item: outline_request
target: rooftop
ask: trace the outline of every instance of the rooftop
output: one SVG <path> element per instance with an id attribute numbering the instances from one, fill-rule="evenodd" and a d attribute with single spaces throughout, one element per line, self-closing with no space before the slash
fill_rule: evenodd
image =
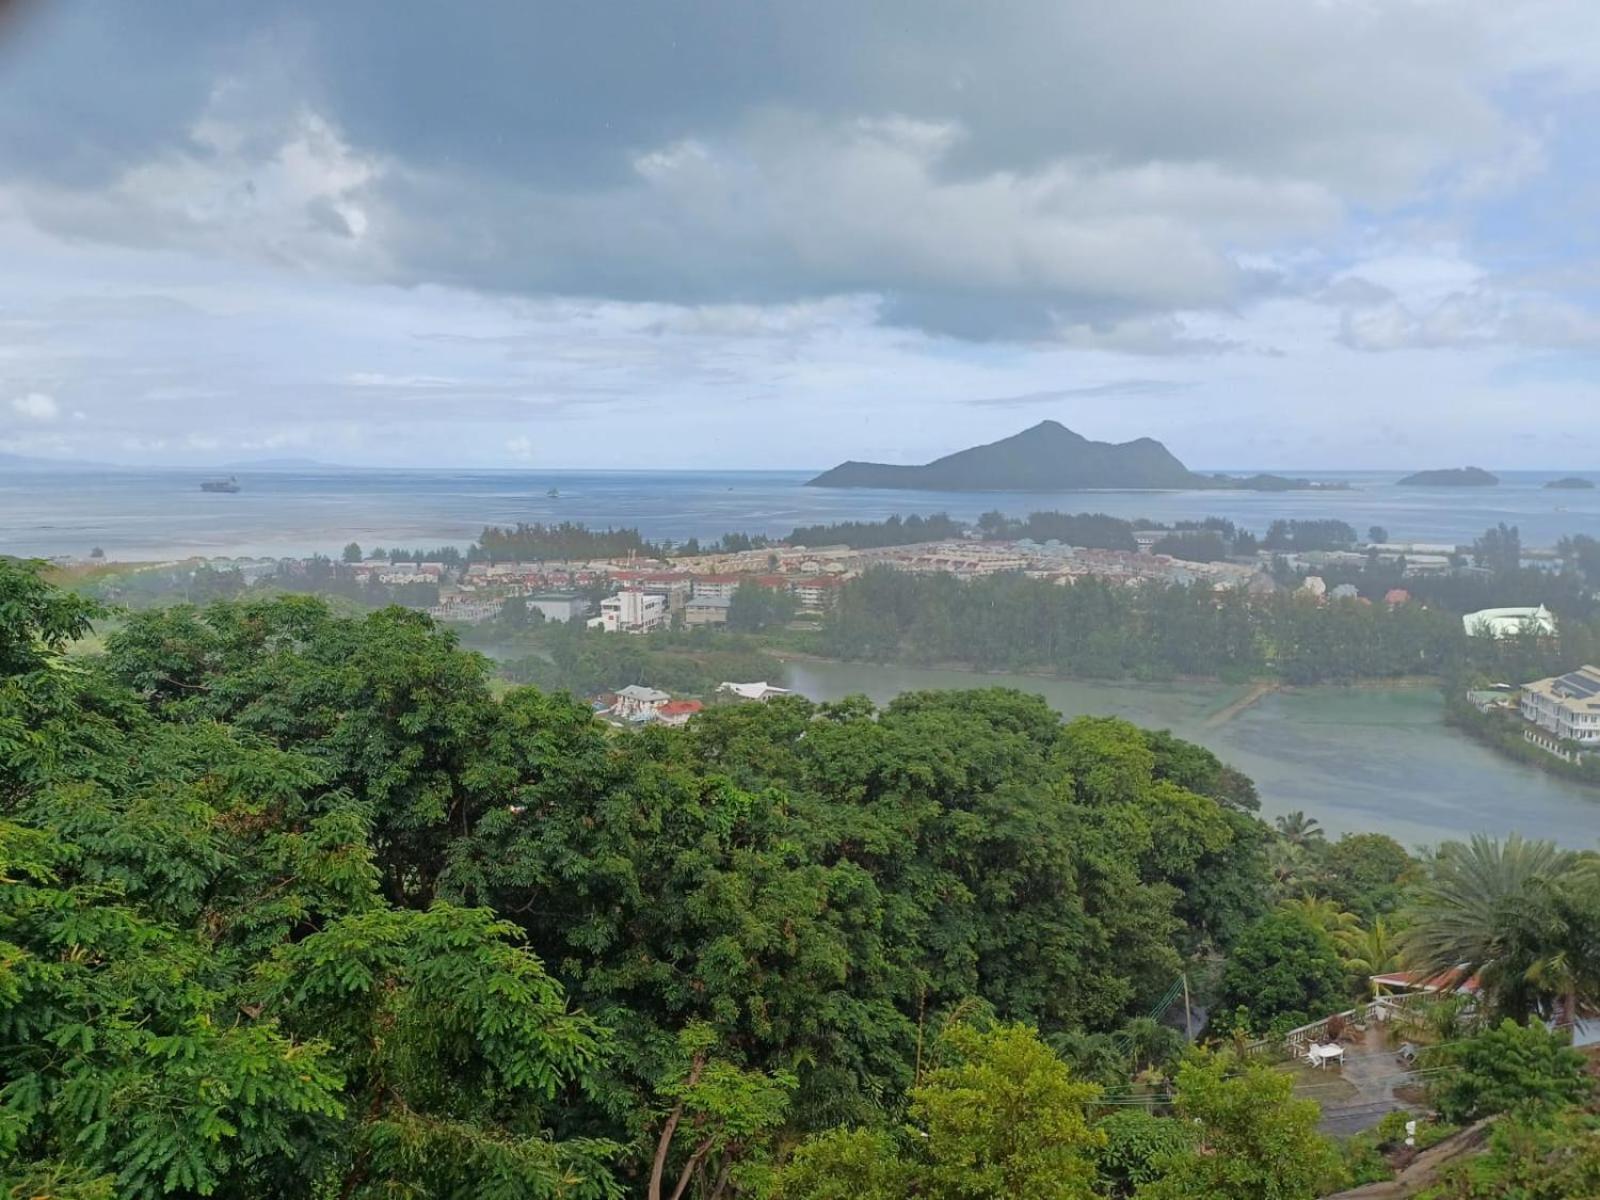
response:
<path id="1" fill-rule="evenodd" d="M 1600 667 L 1589 665 L 1563 675 L 1540 680 L 1526 685 L 1524 690 L 1547 696 L 1561 701 L 1568 707 L 1593 712 L 1600 712 Z"/>

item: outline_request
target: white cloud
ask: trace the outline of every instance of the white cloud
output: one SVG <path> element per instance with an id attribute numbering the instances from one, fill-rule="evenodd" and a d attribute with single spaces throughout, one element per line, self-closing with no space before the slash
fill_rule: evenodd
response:
<path id="1" fill-rule="evenodd" d="M 40 422 L 51 422 L 57 419 L 60 414 L 60 407 L 53 397 L 45 393 L 33 392 L 12 398 L 9 405 L 16 414 L 28 420 Z"/>

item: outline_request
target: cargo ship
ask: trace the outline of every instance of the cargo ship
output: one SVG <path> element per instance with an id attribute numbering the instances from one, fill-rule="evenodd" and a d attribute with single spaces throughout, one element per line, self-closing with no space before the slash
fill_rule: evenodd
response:
<path id="1" fill-rule="evenodd" d="M 226 479 L 208 480 L 201 482 L 200 489 L 205 492 L 224 493 L 238 493 L 241 489 L 235 477 L 230 476 Z"/>

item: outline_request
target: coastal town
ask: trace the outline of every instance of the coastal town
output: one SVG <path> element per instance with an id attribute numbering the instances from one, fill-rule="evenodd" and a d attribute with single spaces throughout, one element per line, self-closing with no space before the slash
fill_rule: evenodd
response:
<path id="1" fill-rule="evenodd" d="M 368 603 L 397 603 L 466 629 L 501 630 L 515 607 L 518 628 L 526 622 L 620 636 L 723 630 L 821 631 L 849 585 L 876 570 L 974 583 L 1008 576 L 1069 589 L 1088 580 L 1133 597 L 1151 587 L 1241 594 L 1252 603 L 1290 595 L 1311 606 L 1352 604 L 1397 610 L 1418 603 L 1411 589 L 1492 574 L 1473 546 L 1377 539 L 1304 549 L 1253 547 L 1229 531 L 1230 553 L 1202 562 L 1165 552 L 1184 531 L 1133 527 L 1117 549 L 1075 545 L 1058 538 L 996 537 L 992 531 L 957 529 L 959 535 L 890 546 L 804 545 L 791 540 L 702 553 L 624 553 L 589 557 L 496 559 L 479 549 L 405 558 L 392 551 L 363 554 L 352 544 L 339 562 L 325 557 L 216 559 L 163 566 L 235 579 L 235 587 L 274 586 L 346 594 Z M 1467 696 L 1476 711 L 1532 748 L 1574 766 L 1600 752 L 1600 685 L 1600 669 L 1585 667 L 1542 679 L 1502 679 Z M 606 686 L 603 676 L 584 688 L 597 715 L 621 728 L 684 724 L 709 703 L 765 700 L 784 691 L 766 680 L 713 679 L 678 694 L 624 678 Z M 1557 618 L 1543 603 L 1466 612 L 1459 620 L 1467 639 L 1554 638 Z M 1566 565 L 1556 549 L 1518 548 L 1514 558 L 1533 580 L 1555 575 Z M 759 626 L 737 616 L 740 604 L 764 609 Z M 1372 586 L 1380 571 L 1392 586 Z"/>

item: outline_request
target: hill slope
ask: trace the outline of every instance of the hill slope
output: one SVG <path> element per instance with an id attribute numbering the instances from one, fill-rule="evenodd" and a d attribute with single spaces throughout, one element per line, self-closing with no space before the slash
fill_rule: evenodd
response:
<path id="1" fill-rule="evenodd" d="M 1191 472 L 1159 442 L 1147 437 L 1121 444 L 1091 441 L 1054 421 L 1048 420 L 1000 441 L 963 450 L 919 466 L 910 466 L 848 461 L 808 481 L 808 486 L 965 491 L 969 490 L 1052 491 L 1086 488 L 1173 489 L 1216 486 L 1213 482 Z"/>

